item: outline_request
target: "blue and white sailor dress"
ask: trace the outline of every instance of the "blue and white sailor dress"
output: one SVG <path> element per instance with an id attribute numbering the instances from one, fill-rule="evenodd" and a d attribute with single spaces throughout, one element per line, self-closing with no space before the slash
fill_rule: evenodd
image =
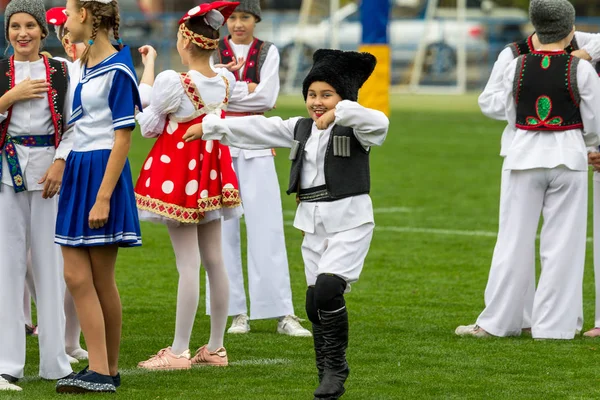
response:
<path id="1" fill-rule="evenodd" d="M 114 143 L 116 129 L 135 128 L 135 107 L 142 109 L 137 84 L 137 80 L 128 46 L 91 68 L 83 67 L 74 97 L 72 117 L 70 123 L 74 123 L 74 146 L 66 162 L 59 202 L 55 241 L 59 245 L 75 247 L 84 246 L 96 246 L 117 244 L 121 247 L 141 246 L 141 235 L 129 161 L 127 160 L 110 200 L 110 209 L 108 221 L 103 227 L 94 230 L 89 227 L 89 214 L 96 201 L 96 197 L 102 182 Z"/>

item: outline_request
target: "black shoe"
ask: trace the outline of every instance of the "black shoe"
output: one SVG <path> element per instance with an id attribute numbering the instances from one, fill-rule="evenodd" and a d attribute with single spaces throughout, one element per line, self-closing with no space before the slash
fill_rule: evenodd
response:
<path id="1" fill-rule="evenodd" d="M 314 393 L 314 397 L 320 400 L 336 400 L 343 395 L 345 391 L 344 384 L 349 374 L 350 370 L 346 360 L 346 351 L 348 344 L 348 315 L 345 306 L 343 309 L 331 312 L 320 310 L 320 319 L 323 332 L 324 347 L 322 351 L 325 357 L 325 368 L 323 378 L 319 386 Z"/>
<path id="2" fill-rule="evenodd" d="M 18 381 L 18 378 L 15 377 L 8 374 L 0 374 L 0 376 L 10 383 L 14 384 L 15 383 Z"/>
<path id="3" fill-rule="evenodd" d="M 114 386 L 116 387 L 120 387 L 121 385 L 121 380 L 120 373 L 118 373 L 114 376 L 112 376 Z"/>
<path id="4" fill-rule="evenodd" d="M 58 380 L 67 379 L 72 379 L 78 375 L 74 372 L 69 373 L 67 376 L 66 376 L 62 378 L 57 379 L 58 382 Z"/>
<path id="5" fill-rule="evenodd" d="M 88 370 L 86 374 L 76 376 L 72 379 L 66 379 L 58 381 L 56 388 L 57 393 L 76 393 L 99 392 L 104 392 L 113 393 L 117 391 L 113 382 L 113 377 L 106 375 L 102 375 L 90 370 Z"/>

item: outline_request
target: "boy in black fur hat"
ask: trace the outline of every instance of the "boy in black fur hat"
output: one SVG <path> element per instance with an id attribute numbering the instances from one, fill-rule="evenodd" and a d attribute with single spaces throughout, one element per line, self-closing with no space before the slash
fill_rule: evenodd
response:
<path id="1" fill-rule="evenodd" d="M 350 291 L 350 284 L 357 281 L 369 249 L 374 227 L 373 209 L 370 197 L 369 155 L 371 146 L 380 146 L 387 135 L 389 120 L 382 112 L 366 108 L 357 103 L 358 91 L 371 74 L 376 64 L 376 58 L 368 53 L 346 52 L 335 50 L 318 50 L 314 55 L 314 64 L 303 85 L 303 93 L 310 118 L 297 117 L 286 120 L 276 117 L 255 116 L 224 120 L 207 116 L 203 122 L 190 128 L 184 137 L 187 141 L 199 139 L 218 140 L 227 145 L 250 149 L 281 147 L 291 148 L 290 157 L 292 164 L 288 194 L 296 193 L 299 200 L 294 226 L 305 233 L 302 250 L 308 287 L 306 301 L 307 314 L 312 323 L 317 366 L 320 385 L 313 395 L 318 399 L 337 399 L 345 392 L 344 383 L 349 373 L 345 355 L 348 342 L 348 317 L 343 294 Z M 249 132 L 248 125 L 258 127 Z"/>

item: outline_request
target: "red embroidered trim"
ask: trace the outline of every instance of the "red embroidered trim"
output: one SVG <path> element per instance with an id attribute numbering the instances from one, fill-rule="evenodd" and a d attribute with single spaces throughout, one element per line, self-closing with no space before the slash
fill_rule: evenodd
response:
<path id="1" fill-rule="evenodd" d="M 48 98 L 52 120 L 55 132 L 55 147 L 57 148 L 60 143 L 62 136 L 62 124 L 61 122 L 62 116 L 57 110 L 59 105 L 56 104 L 56 102 L 58 95 L 57 89 L 51 86 L 48 92 Z M 52 75 L 58 71 L 51 67 L 49 61 L 47 57 L 43 55 L 44 62 L 46 69 L 46 78 L 47 82 L 52 82 Z M 64 72 L 65 65 L 61 62 L 62 67 Z"/>
<path id="2" fill-rule="evenodd" d="M 570 125 L 562 126 L 536 126 L 538 127 L 528 125 L 516 124 L 516 128 L 524 130 L 547 131 L 563 131 L 575 129 L 583 129 L 583 123 L 578 123 Z"/>
<path id="3" fill-rule="evenodd" d="M 526 57 L 525 55 L 522 59 L 521 65 L 519 73 L 519 82 L 521 82 L 523 78 L 523 75 L 526 61 Z M 520 103 L 519 102 L 519 97 L 521 89 L 522 84 L 520 83 L 516 93 L 515 100 L 516 104 Z"/>
<path id="4" fill-rule="evenodd" d="M 251 67 L 249 62 L 246 62 L 244 69 L 244 70 L 241 81 L 248 82 L 247 75 L 249 67 L 250 68 L 254 66 L 253 64 Z M 257 42 L 258 44 L 258 40 L 256 37 L 250 47 L 248 54 L 250 55 L 256 47 Z"/>
<path id="5" fill-rule="evenodd" d="M 0 149 L 3 149 L 6 139 L 6 137 L 12 114 L 12 106 L 7 110 L 8 113 L 7 118 L 3 122 L 2 128 L 2 132 L 0 138 Z M 13 87 L 14 89 L 15 81 L 14 55 L 9 58 L 9 72 L 7 76 L 9 80 L 9 85 L 10 91 Z"/>
<path id="6" fill-rule="evenodd" d="M 532 39 L 533 37 L 533 35 L 530 35 L 527 39 L 527 45 L 529 49 L 529 52 L 532 53 L 535 51 L 534 48 Z"/>

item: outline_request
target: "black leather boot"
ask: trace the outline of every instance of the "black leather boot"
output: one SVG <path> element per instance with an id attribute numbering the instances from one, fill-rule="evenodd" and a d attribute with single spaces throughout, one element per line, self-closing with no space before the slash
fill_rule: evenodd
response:
<path id="1" fill-rule="evenodd" d="M 320 317 L 324 343 L 323 351 L 325 360 L 325 368 L 323 378 L 319 387 L 315 390 L 314 395 L 315 399 L 322 400 L 322 399 L 335 400 L 339 399 L 345 392 L 344 384 L 349 374 L 350 370 L 346 360 L 346 351 L 348 344 L 348 315 L 345 306 L 343 309 L 331 312 L 320 310 Z"/>
<path id="2" fill-rule="evenodd" d="M 325 343 L 323 335 L 323 329 L 321 325 L 314 324 L 312 325 L 313 331 L 313 335 L 314 345 L 316 360 L 316 365 L 318 372 L 319 385 L 322 381 L 324 376 L 325 366 L 325 355 L 324 351 Z"/>

